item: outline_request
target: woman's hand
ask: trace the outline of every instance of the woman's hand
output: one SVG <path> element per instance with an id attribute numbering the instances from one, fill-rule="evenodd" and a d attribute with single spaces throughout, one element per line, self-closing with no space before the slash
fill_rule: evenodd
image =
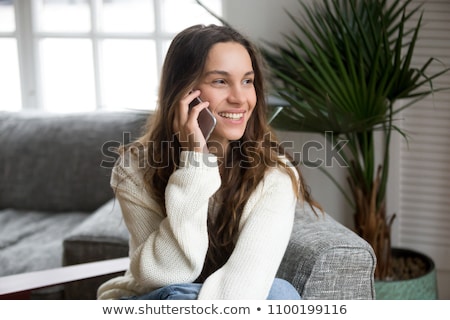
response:
<path id="1" fill-rule="evenodd" d="M 200 111 L 209 106 L 209 102 L 202 102 L 193 107 L 189 111 L 189 104 L 195 99 L 200 96 L 200 90 L 195 90 L 186 95 L 180 102 L 175 112 L 173 127 L 175 133 L 181 145 L 184 150 L 207 153 L 208 150 L 205 138 L 203 135 L 198 123 L 198 118 Z"/>

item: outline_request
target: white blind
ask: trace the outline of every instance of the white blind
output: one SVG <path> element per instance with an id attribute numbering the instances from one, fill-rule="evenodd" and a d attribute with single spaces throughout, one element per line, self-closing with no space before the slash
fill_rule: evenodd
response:
<path id="1" fill-rule="evenodd" d="M 409 144 L 403 138 L 400 143 L 399 190 L 399 246 L 420 250 L 433 258 L 439 271 L 450 272 L 450 91 L 436 93 L 433 98 L 426 98 L 404 112 L 402 124 L 403 129 L 410 135 Z M 429 57 L 438 57 L 445 66 L 450 66 L 450 0 L 430 0 L 425 2 L 422 29 L 413 62 L 418 65 L 423 65 Z M 450 72 L 435 81 L 435 87 L 450 87 Z M 430 74 L 444 67 L 436 61 L 430 68 Z M 414 0 L 412 5 L 421 3 L 421 0 Z"/>

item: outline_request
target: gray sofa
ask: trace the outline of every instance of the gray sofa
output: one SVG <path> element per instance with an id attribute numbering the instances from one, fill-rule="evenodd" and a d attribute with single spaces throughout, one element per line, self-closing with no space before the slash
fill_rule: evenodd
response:
<path id="1" fill-rule="evenodd" d="M 114 148 L 135 138 L 141 133 L 148 115 L 140 112 L 106 112 L 62 114 L 23 113 L 0 112 L 0 276 L 128 256 L 128 234 L 121 217 L 120 207 L 115 201 L 109 183 L 111 168 L 117 156 Z M 278 275 L 294 284 L 304 299 L 375 299 L 373 273 L 375 266 L 375 257 L 371 248 L 365 241 L 327 215 L 318 218 L 309 210 L 298 208 L 293 233 Z M 113 274 L 33 291 L 32 299 L 95 299 L 97 286 L 117 274 Z"/>

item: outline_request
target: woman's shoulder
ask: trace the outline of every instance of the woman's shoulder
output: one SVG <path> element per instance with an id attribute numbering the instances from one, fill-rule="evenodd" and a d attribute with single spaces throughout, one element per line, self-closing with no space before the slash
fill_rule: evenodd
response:
<path id="1" fill-rule="evenodd" d="M 113 186 L 119 182 L 125 179 L 130 180 L 136 185 L 142 185 L 145 169 L 143 157 L 143 153 L 137 153 L 132 150 L 128 149 L 123 151 L 118 158 L 112 170 L 111 183 Z"/>

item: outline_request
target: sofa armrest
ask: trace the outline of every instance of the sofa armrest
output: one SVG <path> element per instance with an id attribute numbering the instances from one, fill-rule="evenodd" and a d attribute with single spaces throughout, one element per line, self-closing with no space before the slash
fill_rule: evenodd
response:
<path id="1" fill-rule="evenodd" d="M 129 244 L 128 246 L 129 234 L 122 217 L 119 203 L 115 199 L 111 199 L 93 213 L 70 233 L 64 240 L 63 245 L 63 265 L 66 266 L 103 260 L 115 259 L 128 256 Z M 110 274 L 103 276 L 70 283 L 65 285 L 65 299 L 95 299 L 98 286 L 109 279 L 120 274 Z"/>
<path id="2" fill-rule="evenodd" d="M 118 258 L 128 256 L 128 244 L 129 236 L 128 231 L 123 220 L 119 203 L 115 199 L 111 199 L 95 211 L 86 219 L 66 236 L 63 243 L 64 252 L 63 253 L 63 265 L 70 265 L 95 261 Z"/>
<path id="3" fill-rule="evenodd" d="M 375 255 L 370 245 L 359 236 L 333 219 L 326 213 L 322 214 L 319 210 L 317 217 L 309 206 L 302 207 L 298 205 L 291 239 L 280 267 L 277 276 L 290 281 L 297 289 L 303 299 L 337 300 L 348 299 L 375 299 L 373 275 L 376 263 Z"/>

